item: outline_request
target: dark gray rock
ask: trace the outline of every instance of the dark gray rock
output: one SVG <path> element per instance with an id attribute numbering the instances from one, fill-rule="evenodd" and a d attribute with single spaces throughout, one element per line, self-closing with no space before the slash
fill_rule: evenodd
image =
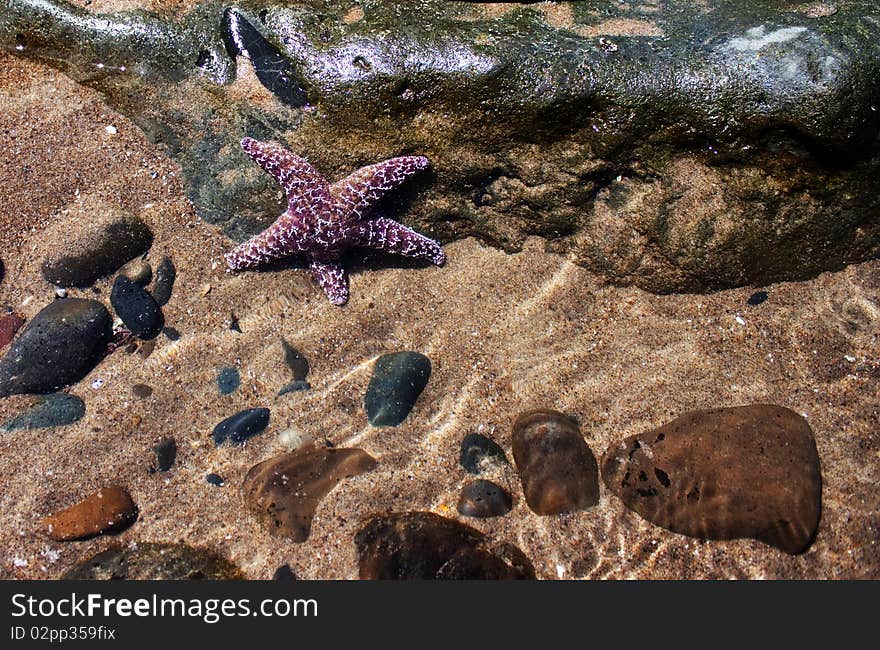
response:
<path id="1" fill-rule="evenodd" d="M 111 338 L 111 318 L 105 307 L 96 301 L 77 298 L 65 298 L 54 301 L 41 310 L 28 324 L 0 361 L 0 397 L 19 393 L 45 393 L 54 391 L 79 380 L 91 371 L 105 354 L 107 344 Z"/>
<path id="2" fill-rule="evenodd" d="M 502 516 L 508 513 L 512 507 L 512 497 L 506 489 L 490 481 L 480 479 L 469 483 L 463 487 L 457 506 L 458 512 L 463 515 L 476 518 L 485 518 Z"/>
<path id="3" fill-rule="evenodd" d="M 108 549 L 82 561 L 65 572 L 61 577 L 70 580 L 235 580 L 244 578 L 239 568 L 211 550 L 193 547 L 180 543 L 155 543 L 139 542 L 135 545 Z"/>
<path id="4" fill-rule="evenodd" d="M 235 444 L 243 444 L 246 440 L 264 430 L 268 424 L 270 413 L 269 408 L 254 408 L 241 411 L 225 419 L 216 426 L 212 433 L 213 440 L 218 446 L 228 440 Z"/>
<path id="5" fill-rule="evenodd" d="M 295 380 L 290 382 L 281 388 L 277 394 L 278 397 L 282 396 L 289 393 L 310 390 L 311 386 L 308 382 L 301 380 Z"/>
<path id="6" fill-rule="evenodd" d="M 162 258 L 157 268 L 153 285 L 152 294 L 154 299 L 159 306 L 164 306 L 170 299 L 176 277 L 176 269 L 171 259 L 167 256 Z"/>
<path id="7" fill-rule="evenodd" d="M 161 440 L 153 448 L 156 458 L 156 469 L 161 472 L 167 471 L 173 466 L 176 459 L 177 451 L 177 445 L 174 437 L 166 437 Z"/>
<path id="8" fill-rule="evenodd" d="M 0 431 L 7 432 L 22 429 L 47 428 L 69 424 L 77 421 L 83 417 L 86 410 L 84 402 L 77 396 L 65 393 L 56 393 L 39 397 L 37 402 L 20 413 L 4 422 L 0 427 Z"/>
<path id="9" fill-rule="evenodd" d="M 115 280 L 111 292 L 110 300 L 114 309 L 125 325 L 134 335 L 142 339 L 147 340 L 154 338 L 160 333 L 164 324 L 164 319 L 161 309 L 151 295 L 139 284 L 120 274 Z"/>
<path id="10" fill-rule="evenodd" d="M 172 20 L 141 12 L 96 15 L 62 1 L 7 0 L 0 21 L 0 46 L 14 54 L 44 61 L 103 93 L 112 107 L 129 117 L 182 164 L 188 195 L 204 219 L 239 240 L 263 227 L 278 214 L 277 187 L 267 175 L 254 174 L 237 144 L 242 136 L 284 140 L 329 177 L 338 178 L 362 165 L 411 151 L 428 156 L 435 173 L 387 206 L 389 214 L 444 242 L 471 235 L 514 252 L 530 234 L 547 238 L 549 247 L 619 283 L 632 283 L 652 291 L 696 291 L 806 277 L 880 252 L 880 112 L 875 111 L 880 85 L 880 29 L 873 0 L 851 0 L 823 13 L 808 3 L 755 0 L 667 0 L 658 6 L 605 0 L 486 9 L 483 4 L 429 0 L 363 3 L 363 18 L 351 20 L 349 2 L 328 1 L 232 8 L 217 1 L 200 4 L 191 14 Z M 233 84 L 237 65 L 249 65 L 277 102 L 250 102 Z M 139 61 L 139 73 L 94 74 L 97 63 Z"/>
<path id="11" fill-rule="evenodd" d="M 420 353 L 407 351 L 383 355 L 376 360 L 372 376 L 365 395 L 364 404 L 370 423 L 374 426 L 397 426 L 405 420 L 428 381 L 431 373 L 431 364 L 429 359 Z"/>
<path id="12" fill-rule="evenodd" d="M 462 441 L 460 451 L 460 463 L 465 470 L 472 474 L 479 474 L 494 465 L 504 464 L 508 462 L 503 449 L 495 442 L 480 434 L 470 433 Z"/>
<path id="13" fill-rule="evenodd" d="M 238 369 L 234 367 L 229 366 L 221 369 L 218 373 L 216 379 L 218 390 L 221 395 L 228 395 L 235 391 L 240 386 L 240 375 Z"/>
<path id="14" fill-rule="evenodd" d="M 56 231 L 60 237 L 47 235 L 46 240 L 65 241 L 64 249 L 50 251 L 41 266 L 42 274 L 47 281 L 62 287 L 82 287 L 89 286 L 101 277 L 113 273 L 129 260 L 146 252 L 152 242 L 153 236 L 146 224 L 138 217 L 116 206 L 104 204 L 76 206 L 73 212 L 58 220 L 50 227 L 50 231 Z M 71 221 L 77 224 L 71 237 Z"/>

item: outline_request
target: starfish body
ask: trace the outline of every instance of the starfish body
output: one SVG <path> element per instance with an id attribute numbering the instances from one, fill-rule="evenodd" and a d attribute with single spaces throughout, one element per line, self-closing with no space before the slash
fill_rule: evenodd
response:
<path id="1" fill-rule="evenodd" d="M 300 255 L 309 259 L 311 273 L 333 304 L 341 305 L 347 302 L 349 295 L 347 275 L 340 262 L 342 256 L 349 248 L 368 248 L 415 258 L 425 259 L 441 266 L 447 257 L 438 243 L 391 219 L 374 215 L 375 204 L 388 192 L 397 187 L 410 176 L 428 167 L 428 159 L 421 156 L 406 156 L 394 158 L 362 168 L 336 183 L 330 184 L 308 162 L 277 144 L 261 142 L 245 137 L 240 144 L 249 156 L 280 183 L 287 197 L 287 209 L 267 229 L 239 245 L 225 255 L 228 266 L 234 270 L 253 268 L 287 256 Z"/>

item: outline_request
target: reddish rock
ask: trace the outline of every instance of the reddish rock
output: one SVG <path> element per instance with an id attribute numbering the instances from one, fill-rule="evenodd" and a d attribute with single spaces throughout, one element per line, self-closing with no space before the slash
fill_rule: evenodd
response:
<path id="1" fill-rule="evenodd" d="M 821 512 L 821 477 L 819 460 L 812 432 L 804 418 L 789 409 L 772 405 L 751 405 L 742 407 L 704 410 L 686 413 L 655 430 L 627 438 L 607 452 L 602 463 L 602 477 L 609 489 L 620 497 L 627 506 L 651 522 L 673 531 L 700 538 L 723 540 L 738 538 L 753 538 L 792 554 L 806 551 L 815 535 Z"/>
<path id="2" fill-rule="evenodd" d="M 23 318 L 13 312 L 0 317 L 0 349 L 3 349 L 14 337 L 16 333 L 25 322 Z"/>
<path id="3" fill-rule="evenodd" d="M 41 523 L 46 534 L 53 539 L 59 541 L 82 540 L 102 534 L 118 532 L 130 526 L 137 519 L 138 509 L 127 490 L 114 485 L 105 487 L 78 503 L 44 518 Z"/>

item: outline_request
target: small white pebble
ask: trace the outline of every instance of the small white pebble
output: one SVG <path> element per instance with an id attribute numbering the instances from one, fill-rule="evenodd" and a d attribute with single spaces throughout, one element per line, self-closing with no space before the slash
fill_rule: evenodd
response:
<path id="1" fill-rule="evenodd" d="M 13 565 L 16 567 L 24 567 L 28 566 L 28 561 L 25 559 L 17 557 L 16 557 L 14 558 L 13 559 Z"/>
<path id="2" fill-rule="evenodd" d="M 55 289 L 55 295 L 59 298 L 65 298 L 67 295 L 67 291 L 64 287 L 60 287 Z"/>
<path id="3" fill-rule="evenodd" d="M 98 390 L 99 389 L 103 386 L 105 382 L 104 380 L 100 378 L 96 378 L 96 379 L 92 381 L 91 386 L 94 390 Z"/>
<path id="4" fill-rule="evenodd" d="M 114 135 L 118 133 L 118 128 L 113 125 L 108 125 L 105 127 L 105 131 L 110 135 Z"/>
<path id="5" fill-rule="evenodd" d="M 565 572 L 565 567 L 560 564 L 556 564 L 556 572 L 559 579 L 563 579 Z"/>
<path id="6" fill-rule="evenodd" d="M 851 355 L 844 355 L 844 359 L 848 362 L 850 363 L 854 363 L 856 361 L 856 357 L 855 357 Z"/>
<path id="7" fill-rule="evenodd" d="M 737 315 L 735 318 L 736 322 L 741 325 L 745 325 L 747 323 L 746 322 L 741 316 Z"/>

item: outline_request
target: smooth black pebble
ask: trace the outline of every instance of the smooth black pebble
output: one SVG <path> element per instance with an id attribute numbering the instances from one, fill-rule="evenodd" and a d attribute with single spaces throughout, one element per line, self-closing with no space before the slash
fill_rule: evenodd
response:
<path id="1" fill-rule="evenodd" d="M 364 404 L 371 426 L 397 426 L 405 420 L 428 381 L 431 373 L 431 361 L 425 356 L 416 352 L 405 351 L 383 355 L 375 362 L 373 374 L 365 395 Z"/>
<path id="2" fill-rule="evenodd" d="M 273 575 L 272 579 L 279 581 L 290 581 L 297 580 L 296 576 L 293 572 L 288 564 L 284 564 L 276 569 Z"/>
<path id="3" fill-rule="evenodd" d="M 750 296 L 747 301 L 748 304 L 754 306 L 758 305 L 766 301 L 768 297 L 767 291 L 757 291 Z"/>
<path id="4" fill-rule="evenodd" d="M 164 306 L 170 299 L 173 287 L 176 277 L 176 270 L 172 260 L 168 257 L 163 257 L 157 268 L 153 285 L 152 295 L 156 303 L 160 306 Z"/>
<path id="5" fill-rule="evenodd" d="M 162 329 L 164 320 L 160 307 L 153 298 L 143 287 L 124 276 L 120 275 L 115 279 L 111 292 L 110 300 L 114 309 L 127 328 L 137 337 L 148 340 L 156 337 Z"/>
<path id="6" fill-rule="evenodd" d="M 493 464 L 507 464 L 508 460 L 502 448 L 492 440 L 480 434 L 470 433 L 462 440 L 460 452 L 460 463 L 465 470 L 472 474 L 479 474 Z"/>
<path id="7" fill-rule="evenodd" d="M 219 475 L 215 473 L 210 473 L 206 476 L 206 480 L 209 484 L 222 487 L 225 483 L 224 479 Z"/>
<path id="8" fill-rule="evenodd" d="M 264 430 L 268 424 L 270 413 L 269 408 L 254 408 L 241 411 L 225 419 L 216 426 L 212 433 L 212 438 L 218 446 L 228 440 L 235 444 L 242 444 L 249 438 Z"/>
<path id="9" fill-rule="evenodd" d="M 28 324 L 9 348 L 7 353 L 0 362 L 0 397 L 14 394 L 31 393 L 48 393 L 79 380 L 89 373 L 104 356 L 107 344 L 111 337 L 111 318 L 105 307 L 100 303 L 92 300 L 76 298 L 56 299 L 42 309 Z"/>
<path id="10" fill-rule="evenodd" d="M 481 479 L 470 482 L 463 487 L 457 507 L 459 513 L 466 516 L 478 518 L 498 517 L 506 514 L 512 509 L 512 498 L 509 492 L 502 487 L 490 481 Z"/>

